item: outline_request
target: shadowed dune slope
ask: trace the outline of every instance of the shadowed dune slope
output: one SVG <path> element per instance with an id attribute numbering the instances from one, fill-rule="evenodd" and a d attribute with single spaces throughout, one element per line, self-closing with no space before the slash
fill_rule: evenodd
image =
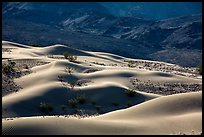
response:
<path id="1" fill-rule="evenodd" d="M 109 113 L 99 116 L 82 119 L 73 118 L 57 117 L 31 117 L 19 118 L 11 120 L 3 120 L 2 134 L 200 134 L 202 130 L 202 103 L 201 92 L 197 93 L 187 93 L 157 98 L 141 104 L 125 109 Z"/>

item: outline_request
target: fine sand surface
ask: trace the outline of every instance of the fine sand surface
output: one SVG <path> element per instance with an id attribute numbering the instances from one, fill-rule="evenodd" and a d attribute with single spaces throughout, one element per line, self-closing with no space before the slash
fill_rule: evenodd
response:
<path id="1" fill-rule="evenodd" d="M 169 72 L 151 70 L 139 67 L 129 67 L 126 60 L 130 59 L 113 54 L 98 52 L 91 52 L 72 49 L 64 45 L 53 45 L 46 47 L 35 47 L 4 41 L 2 41 L 2 60 L 10 59 L 18 64 L 28 64 L 30 72 L 17 78 L 13 78 L 13 83 L 21 87 L 18 91 L 10 89 L 8 93 L 2 96 L 2 134 L 201 134 L 202 130 L 202 78 L 192 77 L 185 75 L 179 75 Z M 185 91 L 182 86 L 174 88 L 173 96 L 165 93 L 165 87 L 159 92 L 155 92 L 147 93 L 143 86 L 139 92 L 131 81 L 133 78 L 139 80 L 140 83 L 148 81 L 152 83 L 163 83 L 161 84 L 169 83 L 175 86 L 176 84 L 190 85 L 189 90 Z M 84 95 L 86 99 L 84 104 L 78 103 L 75 108 L 71 107 L 67 100 L 74 99 L 80 95 Z M 54 108 L 52 112 L 44 113 L 40 111 L 39 106 L 41 102 L 46 102 L 51 104 Z M 76 62 L 70 62 L 63 57 L 63 52 L 68 52 L 77 56 Z M 134 96 L 127 96 L 127 89 L 136 89 Z M 132 61 L 155 62 L 135 59 L 131 59 Z M 75 87 L 71 89 L 70 82 L 75 82 Z M 66 105 L 66 112 L 61 109 L 61 105 Z M 68 67 L 72 68 L 71 74 L 68 70 Z M 166 67 L 173 65 L 166 63 Z M 193 90 L 196 84 L 196 90 Z M 194 87 L 190 86 L 194 83 Z M 76 117 L 73 116 L 75 113 Z"/>

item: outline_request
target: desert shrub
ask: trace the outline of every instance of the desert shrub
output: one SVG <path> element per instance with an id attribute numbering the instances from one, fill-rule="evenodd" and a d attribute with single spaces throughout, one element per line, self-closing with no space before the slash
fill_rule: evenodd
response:
<path id="1" fill-rule="evenodd" d="M 129 61 L 128 63 L 128 67 L 135 67 L 135 66 L 133 61 Z"/>
<path id="2" fill-rule="evenodd" d="M 63 54 L 66 60 L 67 58 L 68 60 L 68 56 L 71 55 L 67 52 L 64 52 Z"/>
<path id="3" fill-rule="evenodd" d="M 47 55 L 48 58 L 54 58 L 54 56 L 52 55 Z"/>
<path id="4" fill-rule="evenodd" d="M 162 87 L 159 87 L 159 90 L 162 91 Z"/>
<path id="5" fill-rule="evenodd" d="M 14 71 L 14 66 L 15 68 L 16 63 L 10 60 L 8 60 L 8 61 L 3 63 L 2 66 L 2 71 L 5 73 L 9 73 L 13 71 Z"/>
<path id="6" fill-rule="evenodd" d="M 75 85 L 77 85 L 77 81 L 75 80 L 70 81 L 66 82 L 70 85 L 71 89 L 74 89 Z"/>
<path id="7" fill-rule="evenodd" d="M 25 69 L 29 69 L 28 65 L 27 64 L 23 64 L 23 68 Z"/>
<path id="8" fill-rule="evenodd" d="M 137 94 L 136 93 L 135 91 L 131 89 L 127 89 L 126 92 L 127 96 L 129 97 L 133 97 Z"/>
<path id="9" fill-rule="evenodd" d="M 76 99 L 70 99 L 69 98 L 68 103 L 72 108 L 75 108 L 78 102 Z"/>
<path id="10" fill-rule="evenodd" d="M 73 73 L 73 72 L 75 69 L 71 67 L 66 67 L 65 70 L 65 72 L 68 72 L 69 74 Z"/>
<path id="11" fill-rule="evenodd" d="M 113 102 L 113 104 L 112 102 L 113 106 L 117 107 L 119 104 L 120 103 Z"/>
<path id="12" fill-rule="evenodd" d="M 83 104 L 86 102 L 86 98 L 85 94 L 81 94 L 83 95 L 78 95 L 76 99 L 78 103 Z"/>
<path id="13" fill-rule="evenodd" d="M 67 52 L 66 52 L 62 55 L 64 55 L 65 59 L 67 59 L 71 62 L 73 62 L 77 60 L 77 56 L 73 56 L 73 55 Z"/>
<path id="14" fill-rule="evenodd" d="M 66 110 L 66 106 L 64 105 L 60 105 L 60 107 L 64 112 Z"/>
<path id="15" fill-rule="evenodd" d="M 39 107 L 40 107 L 41 112 L 46 113 L 44 112 L 49 112 L 53 111 L 53 106 L 51 104 L 43 102 L 41 102 Z"/>

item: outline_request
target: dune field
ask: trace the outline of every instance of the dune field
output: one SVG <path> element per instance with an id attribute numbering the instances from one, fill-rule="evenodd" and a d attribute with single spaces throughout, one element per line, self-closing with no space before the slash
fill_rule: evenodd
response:
<path id="1" fill-rule="evenodd" d="M 108 53 L 98 52 L 91 52 L 69 48 L 69 46 L 57 44 L 44 47 L 30 46 L 6 41 L 2 41 L 2 63 L 6 63 L 8 59 L 15 63 L 14 71 L 8 74 L 2 73 L 2 135 L 32 134 L 36 135 L 43 134 L 68 134 L 79 134 L 85 135 L 94 134 L 167 134 L 171 135 L 178 134 L 202 134 L 202 78 L 198 73 L 196 68 L 184 68 L 177 65 L 163 62 L 135 59 L 128 58 Z M 64 52 L 70 53 L 78 58 L 74 61 L 70 61 L 64 58 Z"/>

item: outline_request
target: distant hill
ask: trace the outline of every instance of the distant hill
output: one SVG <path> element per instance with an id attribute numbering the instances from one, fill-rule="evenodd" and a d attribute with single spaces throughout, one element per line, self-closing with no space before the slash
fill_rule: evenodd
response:
<path id="1" fill-rule="evenodd" d="M 145 19 L 154 20 L 158 20 L 176 17 L 182 16 L 186 16 L 194 14 L 201 14 L 202 12 L 202 3 L 200 2 L 116 2 L 102 2 L 99 4 L 101 4 L 106 8 L 113 14 L 116 16 L 124 16 L 137 17 Z"/>

